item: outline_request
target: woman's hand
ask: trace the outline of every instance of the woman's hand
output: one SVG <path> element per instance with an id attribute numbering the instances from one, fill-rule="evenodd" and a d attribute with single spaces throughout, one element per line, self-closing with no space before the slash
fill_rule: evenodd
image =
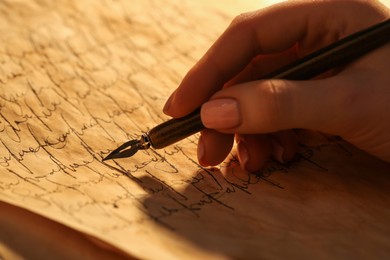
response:
<path id="1" fill-rule="evenodd" d="M 188 73 L 166 103 L 164 112 L 173 117 L 182 117 L 202 105 L 201 114 L 202 122 L 209 129 L 202 131 L 198 146 L 198 158 L 200 163 L 205 166 L 218 164 L 224 160 L 232 148 L 234 134 L 238 145 L 238 154 L 242 167 L 249 171 L 256 171 L 262 168 L 271 156 L 283 163 L 293 158 L 297 150 L 297 138 L 291 129 L 302 128 L 338 135 L 358 147 L 390 163 L 390 45 L 388 44 L 374 51 L 343 68 L 339 68 L 316 79 L 304 81 L 272 80 L 255 80 L 266 74 L 339 39 L 390 17 L 390 11 L 378 2 L 372 1 L 290 1 L 261 10 L 238 16 L 208 51 Z"/>

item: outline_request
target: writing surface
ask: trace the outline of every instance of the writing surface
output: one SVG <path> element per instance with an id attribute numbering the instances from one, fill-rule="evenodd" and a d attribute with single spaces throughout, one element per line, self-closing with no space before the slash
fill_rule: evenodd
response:
<path id="1" fill-rule="evenodd" d="M 230 22 L 233 11 L 202 2 L 186 1 L 41 1 L 0 2 L 0 53 L 0 197 L 2 201 L 24 208 L 112 244 L 130 255 L 142 258 L 178 258 L 315 257 L 346 257 L 385 256 L 389 254 L 389 165 L 365 154 L 338 139 L 318 134 L 303 134 L 301 151 L 297 160 L 286 166 L 272 161 L 264 171 L 249 175 L 241 170 L 233 152 L 229 160 L 215 168 L 203 168 L 196 161 L 197 134 L 165 149 L 141 151 L 130 159 L 102 162 L 102 158 L 124 141 L 134 138 L 168 118 L 160 112 L 165 100 L 187 71 Z"/>

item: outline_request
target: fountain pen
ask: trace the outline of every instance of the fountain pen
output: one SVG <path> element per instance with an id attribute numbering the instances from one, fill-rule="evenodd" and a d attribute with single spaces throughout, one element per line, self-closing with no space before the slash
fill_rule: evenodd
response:
<path id="1" fill-rule="evenodd" d="M 389 42 L 390 38 L 390 18 L 379 23 L 350 35 L 289 64 L 259 79 L 272 79 L 305 80 L 310 79 L 333 68 L 344 65 Z M 204 129 L 200 115 L 200 107 L 185 117 L 171 119 L 153 128 L 146 133 L 142 134 L 139 140 L 130 140 L 111 152 L 103 161 L 111 159 L 124 158 L 134 155 L 137 151 L 150 148 L 160 149 L 175 143 Z"/>

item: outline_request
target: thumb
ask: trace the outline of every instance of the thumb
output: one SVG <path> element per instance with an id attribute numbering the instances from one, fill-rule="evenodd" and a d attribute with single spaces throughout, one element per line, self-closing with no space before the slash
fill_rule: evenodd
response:
<path id="1" fill-rule="evenodd" d="M 209 101 L 203 104 L 201 111 L 201 118 L 203 123 L 206 127 L 226 133 L 255 134 L 274 132 L 287 129 L 298 128 L 302 128 L 316 130 L 326 132 L 332 134 L 339 134 L 340 130 L 345 126 L 348 109 L 344 109 L 347 105 L 346 100 L 349 98 L 347 88 L 348 84 L 342 84 L 340 77 L 336 79 L 333 77 L 319 80 L 301 81 L 292 81 L 275 79 L 250 82 L 223 89 L 213 95 Z"/>

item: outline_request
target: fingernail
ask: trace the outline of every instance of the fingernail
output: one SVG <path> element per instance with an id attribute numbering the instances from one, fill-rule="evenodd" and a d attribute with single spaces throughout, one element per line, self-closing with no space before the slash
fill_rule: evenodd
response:
<path id="1" fill-rule="evenodd" d="M 246 170 L 246 168 L 249 158 L 248 150 L 247 149 L 244 142 L 240 141 L 239 141 L 237 145 L 239 160 L 240 160 L 241 168 L 244 170 Z"/>
<path id="2" fill-rule="evenodd" d="M 226 98 L 224 99 L 217 99 L 209 101 L 202 105 L 201 112 L 201 118 L 203 123 L 205 127 L 215 129 L 226 129 L 235 127 L 240 124 L 240 115 L 237 101 L 233 99 Z"/>
<path id="3" fill-rule="evenodd" d="M 275 159 L 281 163 L 285 163 L 284 158 L 283 160 L 284 149 L 282 145 L 278 142 L 275 140 L 271 138 L 272 150 L 272 154 L 274 158 Z"/>
<path id="4" fill-rule="evenodd" d="M 205 166 L 207 165 L 204 165 L 203 160 L 204 162 L 205 148 L 204 142 L 201 134 L 198 140 L 198 144 L 197 153 L 199 163 L 203 166 Z"/>
<path id="5" fill-rule="evenodd" d="M 169 115 L 169 111 L 173 98 L 174 98 L 175 92 L 173 92 L 168 99 L 165 104 L 163 108 L 163 112 L 168 115 Z"/>

